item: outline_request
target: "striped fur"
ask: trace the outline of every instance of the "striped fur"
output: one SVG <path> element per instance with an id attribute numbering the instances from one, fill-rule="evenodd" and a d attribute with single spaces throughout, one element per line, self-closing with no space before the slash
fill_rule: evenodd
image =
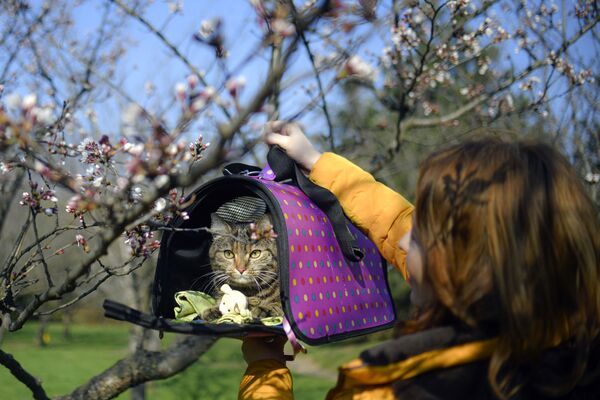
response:
<path id="1" fill-rule="evenodd" d="M 260 318 L 283 315 L 280 297 L 279 271 L 275 239 L 262 239 L 254 241 L 250 240 L 250 224 L 230 224 L 215 214 L 212 215 L 211 231 L 213 235 L 213 242 L 209 250 L 209 254 L 212 270 L 210 291 L 213 296 L 220 300 L 221 294 L 219 288 L 224 284 L 229 284 L 233 289 L 241 291 L 248 297 L 249 308 L 254 318 Z M 272 224 L 268 213 L 256 222 L 257 230 L 263 231 Z M 204 319 L 210 320 L 220 316 L 217 309 L 203 315 Z"/>

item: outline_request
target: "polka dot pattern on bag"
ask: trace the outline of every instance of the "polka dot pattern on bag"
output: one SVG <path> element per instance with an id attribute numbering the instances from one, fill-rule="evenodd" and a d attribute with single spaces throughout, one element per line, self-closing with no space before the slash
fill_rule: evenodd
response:
<path id="1" fill-rule="evenodd" d="M 386 281 L 383 261 L 374 244 L 356 228 L 351 225 L 351 230 L 365 256 L 361 262 L 350 262 L 345 259 L 340 250 L 332 228 L 325 214 L 307 197 L 297 188 L 272 181 L 263 183 L 274 194 L 280 205 L 287 231 L 289 251 L 289 304 L 294 321 L 306 337 L 316 339 L 329 335 L 337 335 L 387 324 L 394 319 L 392 304 Z"/>

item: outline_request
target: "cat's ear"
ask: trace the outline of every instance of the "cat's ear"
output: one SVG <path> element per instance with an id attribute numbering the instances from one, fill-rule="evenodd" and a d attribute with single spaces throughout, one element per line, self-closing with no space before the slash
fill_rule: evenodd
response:
<path id="1" fill-rule="evenodd" d="M 230 227 L 228 223 L 218 215 L 216 213 L 212 213 L 211 216 L 211 225 L 210 229 L 212 232 L 225 233 L 229 233 L 230 231 Z"/>
<path id="2" fill-rule="evenodd" d="M 271 214 L 265 214 L 260 218 L 258 219 L 256 223 L 258 230 L 262 232 L 270 230 L 272 227 L 272 221 L 270 215 Z"/>

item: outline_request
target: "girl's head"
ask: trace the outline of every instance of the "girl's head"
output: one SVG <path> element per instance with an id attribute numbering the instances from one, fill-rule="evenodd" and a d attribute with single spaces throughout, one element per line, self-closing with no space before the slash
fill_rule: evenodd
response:
<path id="1" fill-rule="evenodd" d="M 597 211 L 568 162 L 548 145 L 528 142 L 504 143 L 493 139 L 461 144 L 436 153 L 427 158 L 422 165 L 417 186 L 416 213 L 411 250 L 418 249 L 422 264 L 422 286 L 431 292 L 418 323 L 427 327 L 453 319 L 498 336 L 499 343 L 490 363 L 490 375 L 494 386 L 500 368 L 508 362 L 530 359 L 544 349 L 569 338 L 588 341 L 598 334 L 600 323 L 600 230 Z"/>

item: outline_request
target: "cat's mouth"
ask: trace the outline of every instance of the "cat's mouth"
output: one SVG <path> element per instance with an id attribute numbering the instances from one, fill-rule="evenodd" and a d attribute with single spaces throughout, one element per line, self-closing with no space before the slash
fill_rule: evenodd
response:
<path id="1" fill-rule="evenodd" d="M 245 290 L 247 293 L 249 289 L 253 292 L 262 290 L 271 285 L 271 282 L 266 282 L 263 280 L 254 278 L 254 275 L 243 273 L 245 274 L 241 274 L 237 273 L 234 275 L 230 275 L 230 286 L 235 289 L 240 290 Z"/>
<path id="2" fill-rule="evenodd" d="M 250 275 L 246 274 L 237 274 L 235 275 L 230 275 L 230 279 L 231 283 L 239 287 L 252 287 L 256 286 L 256 282 L 255 281 Z"/>

